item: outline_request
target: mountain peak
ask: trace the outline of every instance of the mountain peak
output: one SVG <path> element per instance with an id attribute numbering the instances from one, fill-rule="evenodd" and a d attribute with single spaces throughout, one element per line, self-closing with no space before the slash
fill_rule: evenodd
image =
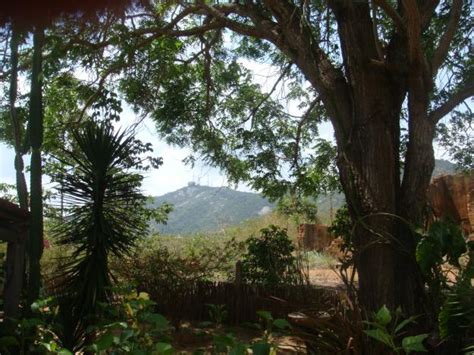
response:
<path id="1" fill-rule="evenodd" d="M 153 226 L 154 230 L 164 234 L 189 234 L 201 232 L 215 231 L 227 226 L 237 224 L 247 219 L 254 218 L 269 212 L 274 208 L 274 205 L 260 195 L 255 193 L 237 191 L 226 187 L 215 187 L 199 185 L 194 182 L 190 182 L 187 186 L 173 192 L 154 198 L 154 205 L 157 206 L 164 202 L 170 203 L 174 206 L 174 210 L 170 213 L 167 225 L 157 225 Z"/>

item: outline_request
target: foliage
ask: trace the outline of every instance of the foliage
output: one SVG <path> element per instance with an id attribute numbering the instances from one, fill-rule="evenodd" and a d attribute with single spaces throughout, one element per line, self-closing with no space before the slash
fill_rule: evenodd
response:
<path id="1" fill-rule="evenodd" d="M 474 148 L 473 121 L 474 115 L 472 111 L 462 112 L 455 110 L 449 118 L 449 122 L 441 122 L 438 128 L 438 141 L 441 146 L 445 148 L 452 160 L 456 163 L 459 170 L 468 171 L 474 169 Z"/>
<path id="2" fill-rule="evenodd" d="M 276 345 L 273 341 L 274 336 L 288 331 L 292 328 L 286 319 L 274 319 L 269 311 L 257 311 L 258 314 L 263 324 L 253 324 L 258 329 L 263 330 L 263 335 L 261 339 L 250 344 L 240 342 L 235 336 L 230 333 L 222 334 L 218 333 L 213 335 L 213 349 L 216 354 L 228 354 L 243 355 L 247 354 L 250 349 L 254 355 L 273 355 L 277 354 L 277 349 Z"/>
<path id="3" fill-rule="evenodd" d="M 279 200 L 277 208 L 279 213 L 288 216 L 294 220 L 295 224 L 299 225 L 303 223 L 316 223 L 319 221 L 318 216 L 318 210 L 317 206 L 315 202 L 307 198 L 302 197 L 298 198 L 291 196 L 287 196 Z"/>
<path id="4" fill-rule="evenodd" d="M 448 275 L 443 266 L 446 262 L 453 268 L 459 271 L 461 267 L 459 263 L 459 257 L 466 252 L 466 244 L 462 232 L 458 226 L 452 222 L 448 221 L 435 221 L 429 228 L 427 234 L 420 239 L 416 249 L 416 258 L 421 270 L 427 281 L 432 298 L 436 307 L 440 306 L 444 299 L 444 290 L 448 289 Z"/>
<path id="5" fill-rule="evenodd" d="M 17 199 L 18 199 L 15 193 L 15 185 L 4 183 L 0 183 L 0 198 L 5 199 L 11 202 L 16 203 Z"/>
<path id="6" fill-rule="evenodd" d="M 225 309 L 225 305 L 221 304 L 207 304 L 207 305 L 209 309 L 209 316 L 211 320 L 216 326 L 216 327 L 220 327 L 222 325 L 226 318 L 228 314 L 227 310 Z"/>
<path id="7" fill-rule="evenodd" d="M 174 237 L 166 238 L 156 236 L 140 242 L 134 250 L 130 257 L 126 258 L 112 259 L 112 267 L 117 276 L 133 283 L 151 285 L 157 289 L 161 287 L 176 287 L 198 281 L 229 279 L 233 277 L 236 262 L 243 248 L 241 243 L 232 238 L 223 241 L 213 237 L 198 236 L 183 239 Z"/>
<path id="8" fill-rule="evenodd" d="M 0 349 L 2 353 L 9 354 L 19 353 L 23 354 L 36 353 L 44 353 L 62 355 L 72 355 L 72 353 L 63 347 L 58 338 L 58 333 L 60 333 L 61 326 L 57 320 L 57 305 L 54 299 L 50 298 L 49 299 L 39 300 L 31 305 L 32 314 L 30 317 L 17 320 L 12 324 L 13 330 L 9 335 L 0 338 Z"/>
<path id="9" fill-rule="evenodd" d="M 474 277 L 474 244 L 472 241 L 468 243 L 469 254 L 469 259 L 466 265 L 459 270 L 456 282 L 448 291 L 445 299 L 439 313 L 439 322 L 440 336 L 450 342 L 458 342 L 462 344 L 468 344 L 474 347 L 474 287 L 473 283 Z"/>
<path id="10" fill-rule="evenodd" d="M 250 283 L 257 283 L 267 285 L 274 285 L 282 283 L 294 283 L 300 281 L 300 273 L 296 264 L 296 258 L 292 254 L 295 249 L 291 241 L 288 237 L 286 229 L 282 229 L 271 224 L 269 227 L 261 230 L 259 237 L 251 237 L 246 241 L 247 251 L 242 260 L 242 275 L 244 280 Z"/>
<path id="11" fill-rule="evenodd" d="M 76 149 L 71 151 L 65 151 L 63 163 L 68 168 L 68 172 L 57 177 L 61 181 L 67 207 L 67 214 L 64 220 L 53 228 L 52 235 L 60 245 L 69 245 L 75 247 L 71 257 L 59 272 L 59 290 L 70 319 L 70 342 L 68 346 L 81 344 L 81 339 L 87 323 L 85 319 L 96 311 L 98 303 L 110 301 L 113 296 L 110 289 L 113 284 L 107 261 L 109 254 L 120 258 L 129 253 L 130 249 L 138 238 L 146 234 L 147 222 L 144 216 L 145 198 L 139 191 L 142 177 L 131 171 L 138 159 L 134 150 L 134 138 L 129 132 L 114 132 L 111 126 L 106 123 L 96 123 L 90 122 L 85 128 L 73 133 Z"/>
<path id="12" fill-rule="evenodd" d="M 474 339 L 474 288 L 471 281 L 474 277 L 474 266 L 472 246 L 468 244 L 468 249 L 461 230 L 459 226 L 449 221 L 436 221 L 430 227 L 426 235 L 422 237 L 417 247 L 417 260 L 428 284 L 430 294 L 437 309 L 440 335 L 448 345 L 458 349 L 460 344 L 472 343 Z"/>
<path id="13" fill-rule="evenodd" d="M 312 310 L 303 310 L 303 313 L 290 314 L 290 320 L 293 327 L 294 334 L 306 342 L 307 354 L 328 354 L 332 353 L 349 354 L 360 354 L 364 353 L 363 342 L 363 327 L 361 311 L 357 304 L 350 301 L 341 293 L 341 299 L 328 305 L 324 308 Z"/>
<path id="14" fill-rule="evenodd" d="M 396 354 L 404 353 L 409 354 L 413 352 L 425 352 L 427 351 L 423 344 L 424 340 L 428 339 L 428 334 L 422 334 L 409 336 L 405 336 L 405 330 L 410 324 L 414 323 L 417 317 L 413 316 L 402 320 L 402 313 L 399 307 L 393 314 L 384 304 L 373 316 L 373 320 L 364 322 L 370 327 L 364 331 L 365 334 L 381 343 Z"/>
<path id="15" fill-rule="evenodd" d="M 109 354 L 134 353 L 147 354 L 171 354 L 175 352 L 170 344 L 169 332 L 171 329 L 169 323 L 162 315 L 153 312 L 154 302 L 151 301 L 146 293 L 138 293 L 134 292 L 126 293 L 121 292 L 114 303 L 108 304 L 103 304 L 101 313 L 104 317 L 100 322 L 88 329 L 88 332 L 94 334 L 94 343 L 88 347 L 88 350 L 97 353 L 105 352 Z"/>
<path id="16" fill-rule="evenodd" d="M 337 210 L 334 221 L 329 228 L 329 232 L 333 235 L 342 237 L 344 241 L 344 245 L 343 246 L 344 250 L 353 250 L 352 238 L 353 232 L 353 223 L 350 217 L 347 205 L 343 205 L 340 209 Z"/>

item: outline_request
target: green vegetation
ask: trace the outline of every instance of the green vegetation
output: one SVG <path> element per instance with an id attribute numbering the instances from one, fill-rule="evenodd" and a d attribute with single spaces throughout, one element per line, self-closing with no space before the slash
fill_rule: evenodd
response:
<path id="1" fill-rule="evenodd" d="M 165 202 L 170 203 L 174 209 L 170 214 L 166 224 L 153 226 L 153 229 L 163 234 L 178 234 L 182 235 L 209 232 L 214 232 L 238 223 L 242 222 L 247 219 L 256 217 L 271 212 L 275 205 L 256 193 L 251 193 L 241 192 L 222 187 L 223 188 L 203 186 L 194 184 L 164 195 L 159 197 L 154 197 L 154 206 L 157 206 Z"/>
<path id="2" fill-rule="evenodd" d="M 97 315 L 99 303 L 112 302 L 113 296 L 111 290 L 113 283 L 108 264 L 109 255 L 121 258 L 128 254 L 137 239 L 147 233 L 147 216 L 144 212 L 146 199 L 140 192 L 142 177 L 130 171 L 137 164 L 136 144 L 132 135 L 126 132 L 115 132 L 109 123 L 90 123 L 82 130 L 75 132 L 73 138 L 73 150 L 65 151 L 63 163 L 66 171 L 57 177 L 61 182 L 66 204 L 67 217 L 57 222 L 53 228 L 52 237 L 60 245 L 66 245 L 72 249 L 71 255 L 58 271 L 56 291 L 58 296 L 59 311 L 65 323 L 62 335 L 63 344 L 70 349 L 75 350 L 89 345 L 84 338 L 85 330 L 95 323 L 90 318 Z"/>
<path id="3" fill-rule="evenodd" d="M 302 277 L 298 268 L 296 258 L 293 254 L 295 249 L 285 230 L 272 225 L 268 227 L 261 230 L 259 237 L 250 237 L 246 242 L 247 250 L 242 259 L 242 276 L 243 280 L 249 283 L 258 283 L 266 285 L 276 285 L 280 283 L 289 284 L 294 284 L 301 281 Z"/>
<path id="4" fill-rule="evenodd" d="M 397 309 L 394 314 L 384 306 L 373 315 L 373 320 L 364 322 L 369 326 L 369 329 L 363 331 L 365 334 L 383 344 L 395 354 L 409 354 L 413 352 L 428 352 L 423 343 L 428 338 L 428 334 L 422 334 L 411 336 L 404 336 L 405 328 L 416 322 L 416 315 L 406 319 L 401 319 L 402 313 L 401 309 Z"/>

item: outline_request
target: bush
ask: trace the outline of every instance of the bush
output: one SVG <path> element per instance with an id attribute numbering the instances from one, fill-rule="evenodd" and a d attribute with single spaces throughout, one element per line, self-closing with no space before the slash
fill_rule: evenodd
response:
<path id="1" fill-rule="evenodd" d="M 271 225 L 267 228 L 260 230 L 261 235 L 258 237 L 251 237 L 246 241 L 247 251 L 243 258 L 242 265 L 242 277 L 244 281 L 251 283 L 255 283 L 267 285 L 274 285 L 284 283 L 295 283 L 301 280 L 301 274 L 298 269 L 297 265 L 297 261 L 293 253 L 295 249 L 287 234 L 287 230 Z"/>
<path id="2" fill-rule="evenodd" d="M 154 295 L 153 290 L 175 290 L 199 281 L 215 281 L 232 279 L 235 271 L 235 263 L 243 248 L 242 243 L 236 242 L 233 238 L 226 241 L 216 240 L 214 238 L 198 237 L 182 239 L 178 238 L 163 239 L 159 237 L 154 237 L 140 243 L 131 257 L 112 260 L 111 266 L 117 277 L 123 279 L 129 283 L 133 283 Z"/>

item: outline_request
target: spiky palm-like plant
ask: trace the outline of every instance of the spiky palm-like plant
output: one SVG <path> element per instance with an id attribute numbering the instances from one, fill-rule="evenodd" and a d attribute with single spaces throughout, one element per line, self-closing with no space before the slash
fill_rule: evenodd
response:
<path id="1" fill-rule="evenodd" d="M 108 123 L 91 123 L 73 134 L 73 149 L 65 152 L 63 162 L 68 169 L 61 177 L 64 196 L 68 211 L 64 221 L 58 224 L 53 233 L 60 244 L 73 246 L 75 252 L 60 272 L 59 279 L 59 303 L 63 305 L 61 313 L 66 318 L 64 324 L 70 330 L 64 329 L 64 339 L 68 346 L 77 346 L 83 342 L 85 329 L 91 316 L 96 312 L 99 303 L 111 301 L 113 281 L 108 265 L 109 254 L 119 257 L 126 255 L 138 237 L 146 233 L 147 223 L 144 213 L 145 197 L 140 191 L 142 177 L 133 171 L 133 167 L 140 163 L 134 137 L 129 132 L 115 132 Z"/>

